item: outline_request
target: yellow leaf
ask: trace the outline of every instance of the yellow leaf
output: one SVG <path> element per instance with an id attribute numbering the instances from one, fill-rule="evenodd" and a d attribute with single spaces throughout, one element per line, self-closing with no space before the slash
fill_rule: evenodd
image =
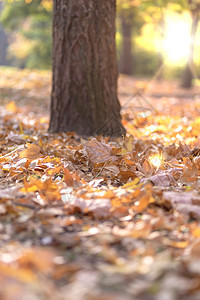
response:
<path id="1" fill-rule="evenodd" d="M 176 248 L 182 248 L 183 249 L 187 247 L 188 245 L 188 241 L 170 241 L 166 244 L 169 246 Z"/>
<path id="2" fill-rule="evenodd" d="M 192 231 L 192 235 L 197 238 L 199 238 L 200 236 L 200 227 L 198 227 Z"/>
<path id="3" fill-rule="evenodd" d="M 127 188 L 132 189 L 138 188 L 141 184 L 138 184 L 140 180 L 139 178 L 135 178 L 134 180 L 127 183 L 122 186 L 122 188 L 124 188 L 129 189 Z"/>
<path id="4" fill-rule="evenodd" d="M 125 160 L 126 164 L 131 165 L 135 165 L 135 162 L 128 159 L 124 157 L 124 162 Z"/>
<path id="5" fill-rule="evenodd" d="M 38 186 L 36 185 L 31 185 L 33 186 L 28 186 L 27 188 L 27 186 L 20 189 L 21 192 L 25 193 L 29 193 L 33 192 L 38 191 Z"/>
<path id="6" fill-rule="evenodd" d="M 20 134 L 21 134 L 25 133 L 23 131 L 23 123 L 21 121 L 19 124 Z"/>
<path id="7" fill-rule="evenodd" d="M 128 153 L 127 149 L 123 148 L 122 147 L 120 155 L 121 154 L 123 156 L 127 154 Z"/>
<path id="8" fill-rule="evenodd" d="M 19 109 L 17 107 L 14 101 L 9 102 L 6 106 L 6 109 L 10 112 L 14 113 L 18 112 Z"/>

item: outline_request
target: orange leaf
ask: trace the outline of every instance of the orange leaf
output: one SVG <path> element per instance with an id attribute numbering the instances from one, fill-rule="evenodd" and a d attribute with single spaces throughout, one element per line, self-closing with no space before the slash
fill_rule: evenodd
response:
<path id="1" fill-rule="evenodd" d="M 6 106 L 6 109 L 10 112 L 15 113 L 19 111 L 19 110 L 16 105 L 14 101 L 9 102 Z"/>
<path id="2" fill-rule="evenodd" d="M 136 202 L 135 206 L 132 207 L 132 209 L 138 213 L 140 213 L 146 209 L 150 202 L 151 198 L 148 194 L 146 194 L 142 196 L 139 200 L 139 201 Z"/>
<path id="3" fill-rule="evenodd" d="M 188 245 L 188 241 L 168 241 L 166 244 L 169 246 L 176 248 L 180 248 L 181 249 L 182 248 L 186 248 Z"/>
<path id="4" fill-rule="evenodd" d="M 64 182 L 69 186 L 73 186 L 74 180 L 73 174 L 66 168 L 64 168 Z"/>
<path id="5" fill-rule="evenodd" d="M 124 157 L 124 161 L 125 161 L 127 165 L 135 165 L 135 162 L 128 159 Z"/>
<path id="6" fill-rule="evenodd" d="M 6 276 L 8 278 L 19 281 L 23 283 L 30 284 L 37 283 L 37 278 L 33 271 L 27 268 L 18 268 L 14 266 L 0 262 L 0 271 L 2 276 Z"/>
<path id="7" fill-rule="evenodd" d="M 198 227 L 192 231 L 192 235 L 197 238 L 199 238 L 200 236 L 200 227 Z"/>
<path id="8" fill-rule="evenodd" d="M 21 157 L 19 158 L 26 158 L 32 160 L 39 158 L 41 155 L 41 151 L 40 147 L 34 144 L 28 143 L 27 142 L 27 146 L 28 148 L 20 152 L 19 156 Z"/>

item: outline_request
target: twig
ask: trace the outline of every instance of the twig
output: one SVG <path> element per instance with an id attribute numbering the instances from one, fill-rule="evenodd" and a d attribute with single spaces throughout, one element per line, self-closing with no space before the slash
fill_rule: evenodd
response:
<path id="1" fill-rule="evenodd" d="M 24 207 L 22 208 L 27 208 L 35 210 L 37 210 L 37 208 L 35 206 L 27 204 L 25 204 L 13 201 L 12 203 L 17 206 Z"/>

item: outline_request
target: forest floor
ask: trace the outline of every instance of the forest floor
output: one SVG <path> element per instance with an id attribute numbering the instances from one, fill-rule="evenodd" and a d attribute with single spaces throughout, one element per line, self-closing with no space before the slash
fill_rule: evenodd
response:
<path id="1" fill-rule="evenodd" d="M 51 74 L 47 72 L 41 72 L 0 68 L 0 244 L 0 299 L 5 300 L 39 300 L 43 299 L 72 300 L 200 300 L 200 90 L 197 86 L 191 90 L 181 90 L 176 82 L 162 82 L 139 80 L 120 75 L 119 84 L 119 98 L 122 105 L 123 123 L 127 130 L 127 137 L 111 140 L 102 137 L 83 139 L 72 133 L 48 134 L 49 106 Z"/>

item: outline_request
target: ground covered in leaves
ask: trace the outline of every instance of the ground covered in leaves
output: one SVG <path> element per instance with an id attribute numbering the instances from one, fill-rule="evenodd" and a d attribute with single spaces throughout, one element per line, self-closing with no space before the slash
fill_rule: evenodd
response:
<path id="1" fill-rule="evenodd" d="M 24 299 L 117 300 L 200 300 L 200 130 L 200 95 L 197 87 L 190 91 L 180 90 L 175 83 L 139 81 L 121 75 L 119 82 L 119 97 L 122 104 L 123 123 L 127 130 L 127 136 L 122 139 L 111 139 L 100 137 L 85 140 L 72 133 L 54 134 L 47 134 L 50 85 L 51 74 L 44 72 L 23 71 L 1 68 L 0 75 L 0 226 L 0 298 L 8 300 Z"/>

